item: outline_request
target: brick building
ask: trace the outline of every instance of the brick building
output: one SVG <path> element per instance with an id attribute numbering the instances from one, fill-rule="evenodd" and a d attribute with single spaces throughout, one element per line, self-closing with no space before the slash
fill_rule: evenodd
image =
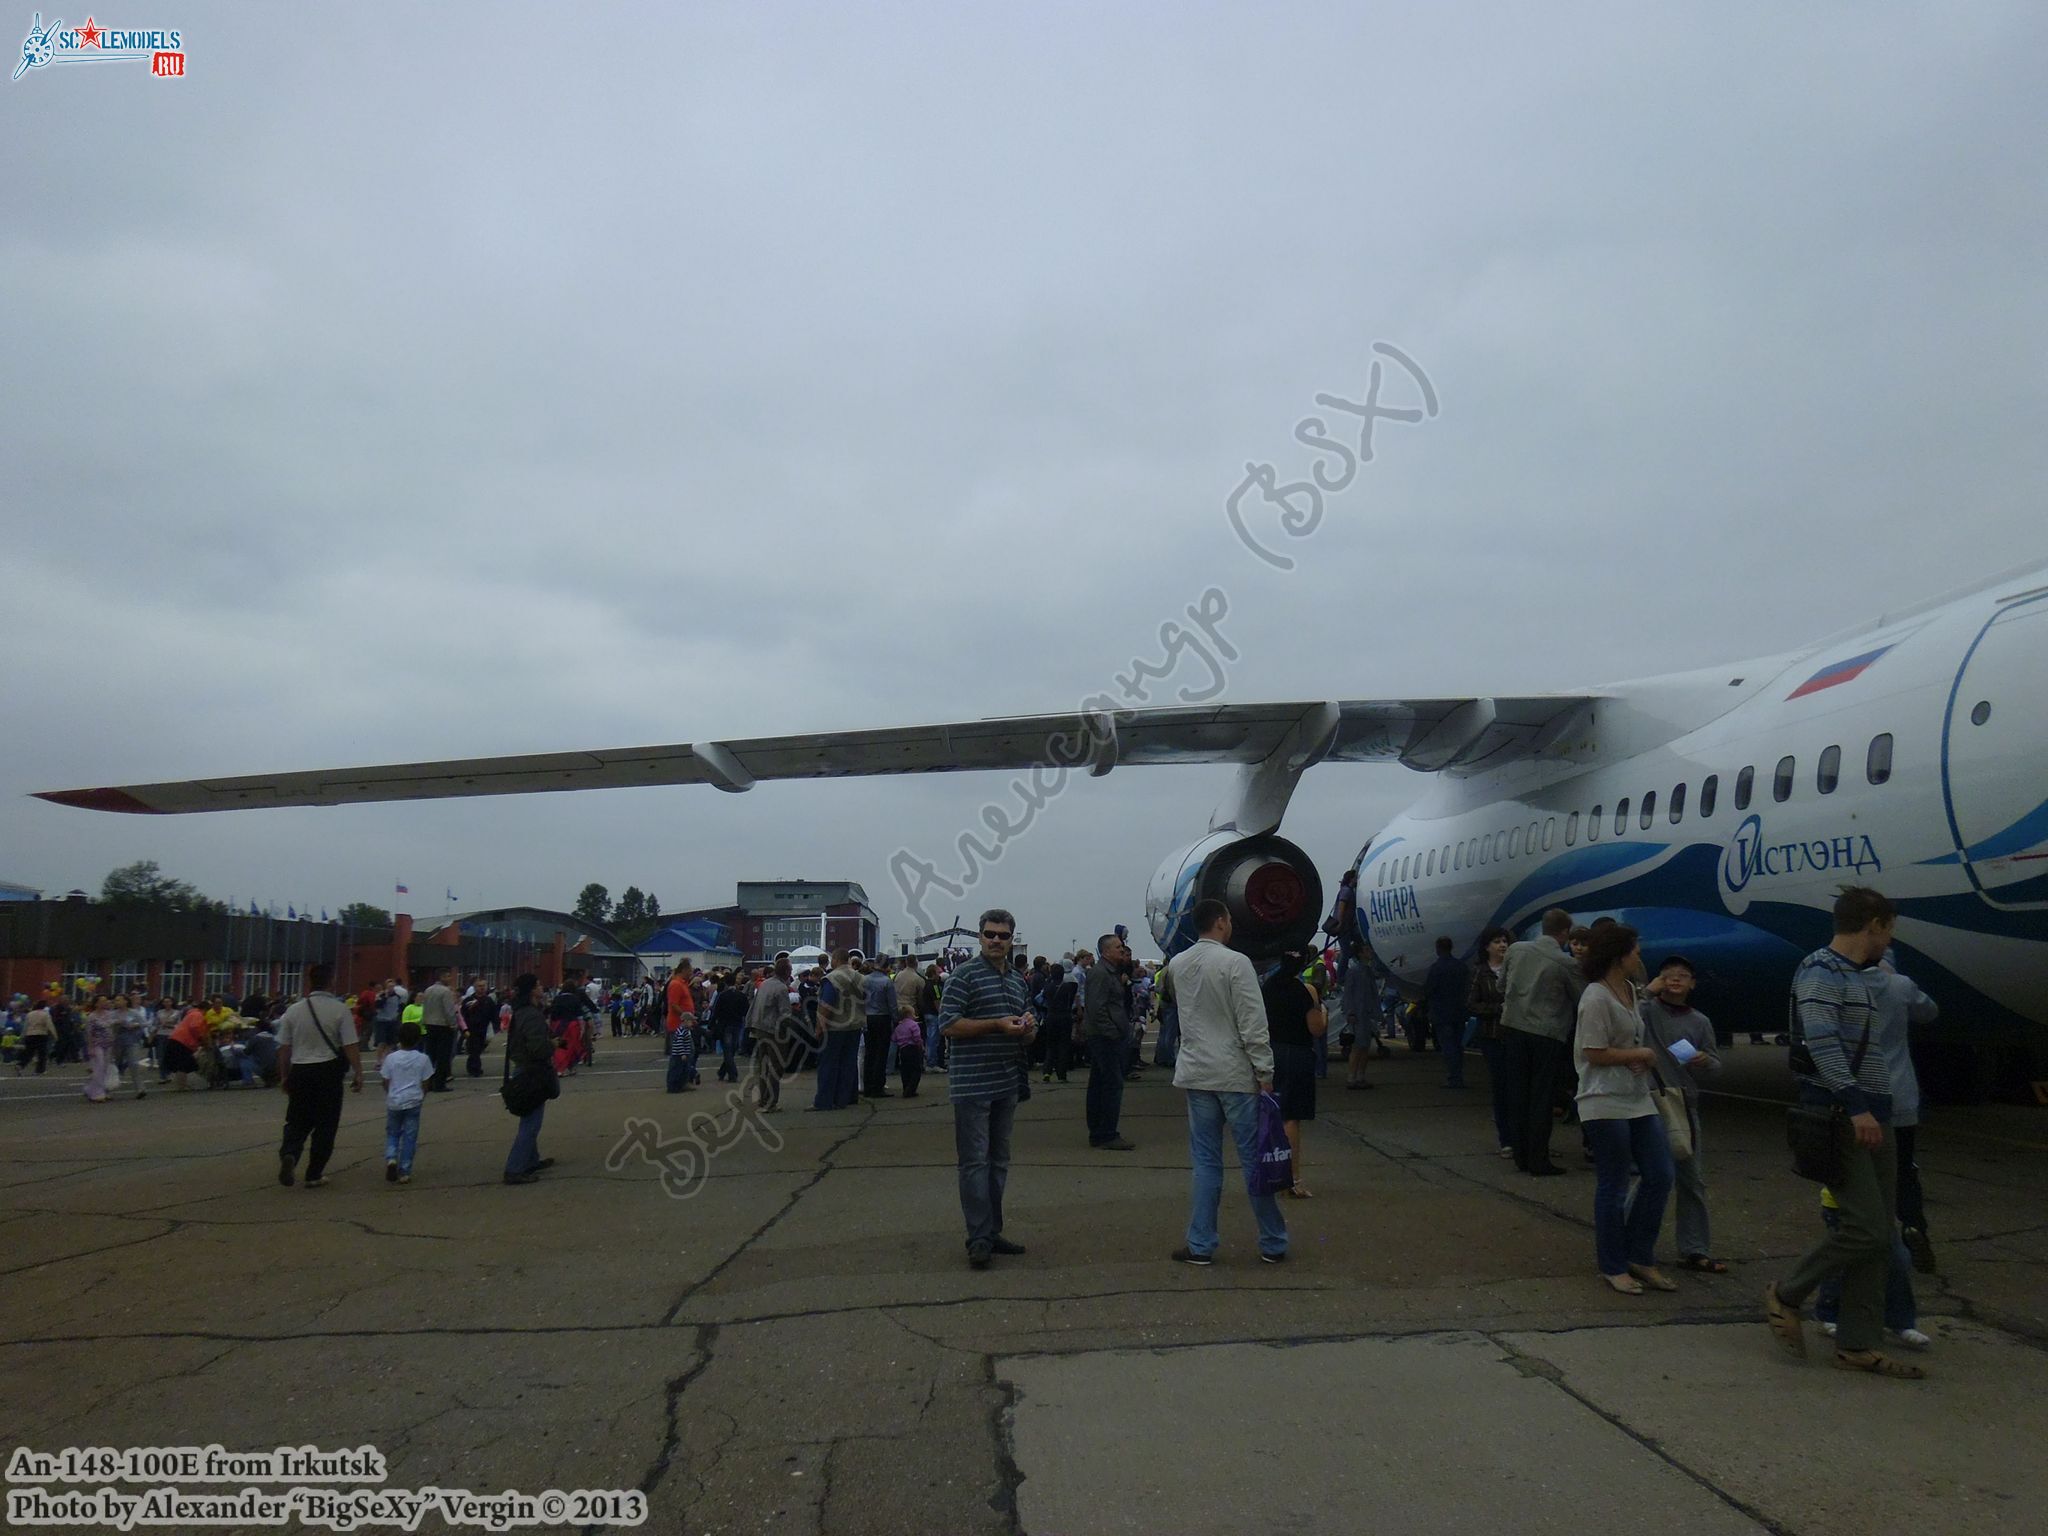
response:
<path id="1" fill-rule="evenodd" d="M 851 946 L 872 957 L 879 947 L 879 923 L 861 885 L 850 881 L 739 881 L 732 905 L 664 913 L 663 922 L 673 925 L 711 923 L 725 929 L 728 943 L 753 963 L 768 960 L 776 951 L 812 945 L 831 950 Z"/>

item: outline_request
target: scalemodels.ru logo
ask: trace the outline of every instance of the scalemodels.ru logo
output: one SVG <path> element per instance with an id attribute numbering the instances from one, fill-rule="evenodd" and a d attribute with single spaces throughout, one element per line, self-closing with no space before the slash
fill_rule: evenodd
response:
<path id="1" fill-rule="evenodd" d="M 182 78 L 186 71 L 181 30 L 119 28 L 99 25 L 90 15 L 82 26 L 67 28 L 61 18 L 44 28 L 40 12 L 35 13 L 12 79 L 17 81 L 28 71 L 54 65 L 112 62 L 148 63 L 150 75 L 160 78 Z"/>

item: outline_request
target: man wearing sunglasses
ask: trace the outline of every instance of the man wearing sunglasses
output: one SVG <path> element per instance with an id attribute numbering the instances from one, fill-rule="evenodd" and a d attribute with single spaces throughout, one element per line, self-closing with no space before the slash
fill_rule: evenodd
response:
<path id="1" fill-rule="evenodd" d="M 957 967 L 946 979 L 941 1002 L 941 1030 L 949 1049 L 948 1088 L 954 1112 L 959 1186 L 969 1261 L 976 1270 L 988 1267 L 992 1254 L 1021 1255 L 1025 1248 L 1004 1238 L 1002 1206 L 1009 1162 L 1011 1135 L 1028 1048 L 1037 1026 L 1029 1009 L 1028 982 L 1010 962 L 1016 922 L 1009 912 L 993 908 L 980 916 L 980 954 Z"/>

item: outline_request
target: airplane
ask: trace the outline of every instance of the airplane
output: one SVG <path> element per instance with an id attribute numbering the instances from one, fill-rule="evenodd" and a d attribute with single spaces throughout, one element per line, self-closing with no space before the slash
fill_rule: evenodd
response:
<path id="1" fill-rule="evenodd" d="M 43 792 L 53 803 L 104 811 L 159 814 L 692 783 L 743 793 L 760 780 L 1015 769 L 1019 794 L 1083 767 L 1092 776 L 1173 763 L 1237 763 L 1239 773 L 1202 837 L 1163 860 L 1146 894 L 1150 930 L 1168 957 L 1192 944 L 1191 908 L 1207 896 L 1231 907 L 1237 946 L 1261 961 L 1313 941 L 1324 907 L 1315 864 L 1278 830 L 1301 773 L 1321 763 L 1393 762 L 1432 776 L 1429 792 L 1367 841 L 1355 861 L 1358 935 L 1400 984 L 1417 987 L 1442 935 L 1467 954 L 1491 925 L 1525 936 L 1556 905 L 1583 921 L 1608 913 L 1640 930 L 1647 959 L 1683 952 L 1699 969 L 1718 1024 L 1778 1031 L 1799 957 L 1829 940 L 1832 899 L 1844 884 L 1875 885 L 1898 903 L 1897 961 L 1941 1006 L 1943 1019 L 1915 1042 L 1933 1092 L 1966 1099 L 2048 1074 L 2048 564 L 2021 568 L 1778 655 L 1563 694 L 1125 708 L 1102 696 L 1074 712 L 887 729 Z"/>

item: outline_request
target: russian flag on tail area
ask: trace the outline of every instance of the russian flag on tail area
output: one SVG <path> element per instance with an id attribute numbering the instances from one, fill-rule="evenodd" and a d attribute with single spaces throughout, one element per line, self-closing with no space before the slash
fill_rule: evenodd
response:
<path id="1" fill-rule="evenodd" d="M 1813 675 L 1786 697 L 1788 701 L 1854 680 L 1892 647 L 1888 645 L 1828 665 Z"/>

